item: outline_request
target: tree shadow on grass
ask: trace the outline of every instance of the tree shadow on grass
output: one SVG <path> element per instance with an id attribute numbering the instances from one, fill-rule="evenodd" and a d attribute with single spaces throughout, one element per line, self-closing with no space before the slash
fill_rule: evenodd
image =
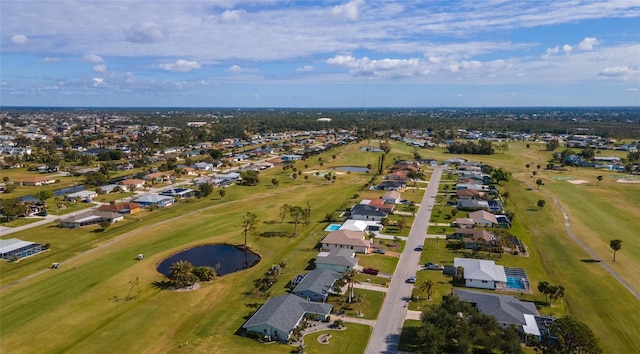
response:
<path id="1" fill-rule="evenodd" d="M 267 232 L 263 232 L 259 235 L 262 237 L 268 237 L 266 238 L 273 237 L 289 237 L 291 236 L 289 233 L 281 231 L 269 231 Z"/>
<path id="2" fill-rule="evenodd" d="M 160 280 L 162 281 L 156 281 L 152 283 L 152 285 L 155 289 L 166 290 L 172 289 L 174 288 L 174 284 L 170 281 L 164 280 Z"/>
<path id="3" fill-rule="evenodd" d="M 598 259 L 581 259 L 580 261 L 584 263 L 599 263 L 602 261 Z"/>

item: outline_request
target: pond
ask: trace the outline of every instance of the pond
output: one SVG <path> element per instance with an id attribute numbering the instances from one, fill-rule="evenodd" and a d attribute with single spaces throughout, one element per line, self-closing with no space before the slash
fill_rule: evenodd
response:
<path id="1" fill-rule="evenodd" d="M 166 276 L 169 276 L 169 270 L 172 264 L 180 260 L 184 260 L 189 262 L 195 266 L 208 266 L 216 268 L 216 273 L 220 276 L 235 272 L 252 267 L 260 261 L 260 257 L 256 254 L 250 251 L 226 244 L 215 244 L 213 245 L 207 245 L 199 246 L 185 250 L 170 257 L 162 261 L 157 268 L 158 272 Z"/>
<path id="2" fill-rule="evenodd" d="M 365 173 L 370 171 L 370 169 L 366 167 L 352 166 L 340 166 L 338 167 L 337 167 L 332 168 L 336 170 L 345 171 L 358 172 Z"/>

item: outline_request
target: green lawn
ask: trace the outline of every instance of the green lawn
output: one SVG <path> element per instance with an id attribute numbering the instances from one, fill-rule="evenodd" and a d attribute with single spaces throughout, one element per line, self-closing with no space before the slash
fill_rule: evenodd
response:
<path id="1" fill-rule="evenodd" d="M 304 341 L 307 349 L 307 353 L 311 354 L 320 353 L 350 353 L 357 354 L 364 353 L 372 328 L 369 326 L 347 322 L 345 324 L 346 330 L 331 330 L 312 333 L 304 337 Z M 318 342 L 318 337 L 329 332 L 332 335 L 327 344 L 322 344 Z"/>
<path id="2" fill-rule="evenodd" d="M 365 268 L 373 268 L 377 269 L 381 272 L 386 273 L 393 274 L 397 265 L 399 259 L 395 256 L 375 254 L 369 254 L 367 255 L 358 255 L 359 260 L 358 265 L 359 265 Z"/>
<path id="3" fill-rule="evenodd" d="M 342 295 L 330 295 L 326 302 L 334 305 L 334 309 L 344 311 L 346 316 L 356 317 L 365 319 L 374 320 L 377 318 L 383 302 L 384 301 L 385 293 L 383 292 L 364 289 L 354 288 L 354 300 L 352 303 L 348 303 L 348 294 L 346 293 Z"/>

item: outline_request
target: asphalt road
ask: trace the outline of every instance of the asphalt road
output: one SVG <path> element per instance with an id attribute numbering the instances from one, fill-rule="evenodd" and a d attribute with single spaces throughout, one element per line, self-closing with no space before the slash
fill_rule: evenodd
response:
<path id="1" fill-rule="evenodd" d="M 420 258 L 421 252 L 413 250 L 416 246 L 424 244 L 427 229 L 435 201 L 435 197 L 438 191 L 438 187 L 444 166 L 439 166 L 434 169 L 428 186 L 418 210 L 403 252 L 400 258 L 391 282 L 384 302 L 366 349 L 366 354 L 383 353 L 397 353 L 400 336 L 407 312 L 407 306 L 414 285 L 406 282 L 409 277 L 416 274 L 420 264 Z"/>

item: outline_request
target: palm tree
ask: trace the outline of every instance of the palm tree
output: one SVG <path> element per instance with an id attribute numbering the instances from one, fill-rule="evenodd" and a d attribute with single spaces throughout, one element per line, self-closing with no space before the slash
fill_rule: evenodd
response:
<path id="1" fill-rule="evenodd" d="M 197 276 L 199 280 L 204 281 L 210 281 L 216 278 L 217 274 L 215 269 L 213 267 L 207 266 L 200 266 L 194 268 L 193 273 Z"/>
<path id="2" fill-rule="evenodd" d="M 224 189 L 220 189 L 219 192 L 220 198 L 222 199 L 226 194 L 226 190 Z"/>
<path id="3" fill-rule="evenodd" d="M 616 239 L 614 239 L 610 241 L 610 246 L 614 251 L 613 262 L 617 261 L 616 260 L 616 252 L 620 250 L 622 245 L 622 240 Z"/>
<path id="4" fill-rule="evenodd" d="M 548 292 L 548 290 L 550 286 L 549 282 L 545 281 L 540 281 L 537 288 L 540 293 L 545 295 L 545 302 L 548 302 L 547 298 Z"/>
<path id="5" fill-rule="evenodd" d="M 346 272 L 345 272 L 343 277 L 348 286 L 348 303 L 351 303 L 353 299 L 354 295 L 353 293 L 354 283 L 356 283 L 355 277 L 358 273 L 357 270 L 352 268 Z"/>
<path id="6" fill-rule="evenodd" d="M 559 285 L 558 286 L 554 286 L 552 287 L 552 291 L 550 295 L 551 302 L 552 304 L 556 302 L 554 301 L 564 296 L 565 292 L 565 288 L 563 286 Z"/>
<path id="7" fill-rule="evenodd" d="M 435 284 L 433 280 L 429 279 L 424 281 L 423 282 L 420 286 L 420 288 L 421 290 L 426 292 L 427 294 L 427 300 L 431 300 L 431 298 L 433 287 Z"/>
<path id="8" fill-rule="evenodd" d="M 603 180 L 603 176 L 602 175 L 598 175 L 600 176 L 597 176 L 597 182 L 598 180 L 597 185 L 597 187 L 602 180 Z"/>
<path id="9" fill-rule="evenodd" d="M 174 263 L 170 266 L 169 273 L 169 277 L 177 288 L 183 288 L 194 284 L 197 278 L 193 273 L 194 268 L 192 264 L 187 261 L 181 260 Z"/>
<path id="10" fill-rule="evenodd" d="M 243 228 L 244 243 L 244 247 L 247 247 L 247 235 L 255 230 L 256 227 L 258 222 L 257 219 L 257 215 L 253 213 L 249 212 L 247 212 L 244 216 L 241 223 L 241 227 Z"/>

